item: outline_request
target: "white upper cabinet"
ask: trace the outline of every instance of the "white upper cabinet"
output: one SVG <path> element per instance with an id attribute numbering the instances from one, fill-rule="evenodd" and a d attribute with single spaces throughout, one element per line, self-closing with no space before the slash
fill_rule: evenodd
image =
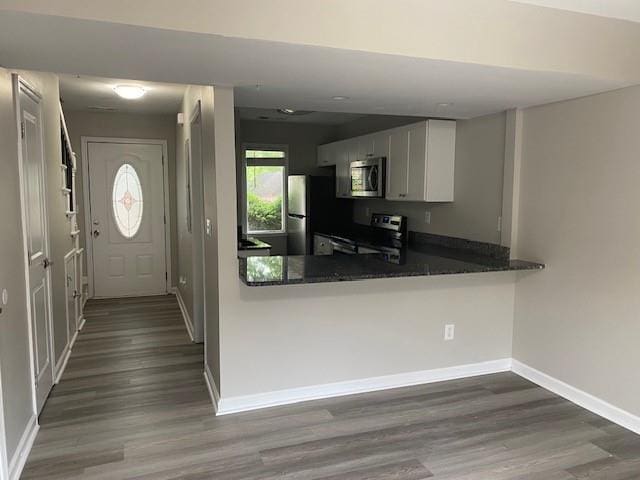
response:
<path id="1" fill-rule="evenodd" d="M 319 146 L 318 151 L 318 162 L 319 166 L 336 165 L 336 196 L 341 197 L 351 197 L 350 162 L 373 157 L 386 157 L 386 199 L 398 201 L 433 202 L 449 202 L 454 200 L 454 175 L 456 122 L 449 120 L 427 120 L 421 122 L 372 134 Z"/>
<path id="2" fill-rule="evenodd" d="M 389 132 L 380 132 L 371 136 L 373 142 L 373 146 L 372 157 L 382 157 L 389 158 L 389 148 L 390 136 Z"/>
<path id="3" fill-rule="evenodd" d="M 387 183 L 386 198 L 392 200 L 401 200 L 406 197 L 408 188 L 408 171 L 409 139 L 408 130 L 404 129 L 396 129 L 389 135 L 389 153 L 386 164 L 386 175 Z"/>
<path id="4" fill-rule="evenodd" d="M 345 198 L 351 197 L 350 163 L 353 150 L 350 139 L 349 140 L 334 143 L 335 147 L 336 185 L 336 197 Z"/>
<path id="5" fill-rule="evenodd" d="M 454 200 L 455 131 L 456 127 L 455 121 L 433 120 L 426 121 L 392 130 L 390 137 L 390 151 L 387 163 L 387 191 L 386 198 L 390 200 L 398 200 L 424 202 L 446 202 Z"/>
<path id="6" fill-rule="evenodd" d="M 357 140 L 357 156 L 356 160 L 362 160 L 374 157 L 374 150 L 375 152 L 374 143 L 374 135 L 366 135 L 368 136 L 358 137 Z"/>
<path id="7" fill-rule="evenodd" d="M 317 166 L 331 166 L 336 164 L 336 157 L 335 153 L 336 149 L 336 144 L 332 143 L 318 146 L 317 151 Z"/>

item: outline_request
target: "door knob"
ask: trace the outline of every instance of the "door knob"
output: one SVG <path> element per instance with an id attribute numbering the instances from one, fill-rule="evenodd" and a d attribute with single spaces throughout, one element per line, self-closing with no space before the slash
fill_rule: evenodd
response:
<path id="1" fill-rule="evenodd" d="M 93 232 L 93 237 L 97 237 L 96 238 L 100 235 L 100 231 L 96 229 Z"/>
<path id="2" fill-rule="evenodd" d="M 46 269 L 53 265 L 53 262 L 49 260 L 49 259 L 45 257 L 42 263 L 43 267 Z"/>

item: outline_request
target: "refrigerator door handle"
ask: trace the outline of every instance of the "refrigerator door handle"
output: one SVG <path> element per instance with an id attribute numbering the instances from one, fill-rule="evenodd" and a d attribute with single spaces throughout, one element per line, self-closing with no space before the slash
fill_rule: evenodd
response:
<path id="1" fill-rule="evenodd" d="M 289 213 L 288 216 L 293 218 L 297 218 L 300 219 L 305 218 L 305 216 L 300 214 L 295 214 Z"/>

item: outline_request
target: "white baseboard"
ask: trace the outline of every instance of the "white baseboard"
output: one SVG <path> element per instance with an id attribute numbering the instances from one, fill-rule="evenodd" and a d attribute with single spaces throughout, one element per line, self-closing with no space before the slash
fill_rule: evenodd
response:
<path id="1" fill-rule="evenodd" d="M 73 347 L 77 339 L 80 330 L 76 330 L 70 342 L 65 349 L 59 360 L 55 366 L 55 372 L 54 385 L 59 383 L 68 363 L 70 357 L 72 352 Z M 80 329 L 84 326 L 84 318 L 81 324 Z"/>
<path id="2" fill-rule="evenodd" d="M 68 344 L 60 358 L 55 367 L 55 371 L 54 384 L 58 384 L 65 370 L 71 354 L 71 344 Z M 76 334 L 77 336 L 77 331 Z"/>
<path id="3" fill-rule="evenodd" d="M 219 411 L 220 396 L 215 382 L 212 374 L 208 366 L 205 363 L 204 370 L 204 376 L 205 380 L 213 405 L 216 416 Z"/>
<path id="4" fill-rule="evenodd" d="M 638 434 L 640 434 L 640 417 L 630 413 L 588 393 L 570 385 L 547 374 L 533 368 L 513 358 L 512 365 L 513 372 L 550 391 L 594 413 Z"/>
<path id="5" fill-rule="evenodd" d="M 36 437 L 39 427 L 36 414 L 30 420 L 21 438 L 15 453 L 9 463 L 9 480 L 19 480 Z"/>
<path id="6" fill-rule="evenodd" d="M 511 370 L 511 358 L 496 360 L 451 367 L 383 376 L 364 379 L 290 389 L 236 397 L 221 398 L 218 405 L 217 415 L 222 415 L 313 400 L 417 385 L 507 371 Z"/>
<path id="7" fill-rule="evenodd" d="M 183 318 L 188 334 L 192 342 L 194 342 L 194 338 L 193 325 L 185 304 L 181 296 L 180 291 L 176 289 L 175 293 Z"/>

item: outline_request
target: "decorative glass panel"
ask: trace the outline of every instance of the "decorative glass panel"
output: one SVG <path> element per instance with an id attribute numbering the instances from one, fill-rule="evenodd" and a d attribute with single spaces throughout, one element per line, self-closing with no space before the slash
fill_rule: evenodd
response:
<path id="1" fill-rule="evenodd" d="M 124 163 L 118 170 L 115 176 L 113 185 L 112 194 L 113 211 L 116 225 L 121 234 L 126 238 L 131 238 L 136 235 L 140 227 L 143 213 L 143 194 L 140 181 L 137 173 L 134 167 L 130 164 Z"/>

